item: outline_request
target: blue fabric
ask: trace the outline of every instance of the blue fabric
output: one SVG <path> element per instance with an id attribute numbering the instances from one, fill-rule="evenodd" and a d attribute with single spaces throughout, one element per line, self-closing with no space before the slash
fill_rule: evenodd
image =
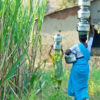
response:
<path id="1" fill-rule="evenodd" d="M 77 46 L 79 46 L 80 50 L 84 56 L 87 61 L 90 60 L 90 54 L 89 50 L 85 47 L 83 43 L 81 43 Z"/>
<path id="2" fill-rule="evenodd" d="M 83 98 L 89 98 L 87 91 L 88 87 L 88 83 L 89 71 L 89 66 L 88 61 L 90 58 L 90 54 L 88 50 L 83 44 L 79 44 L 79 47 L 81 51 L 84 56 L 84 58 L 78 59 L 77 60 L 73 65 L 71 70 L 69 79 L 68 90 L 68 95 L 70 96 L 74 96 L 75 98 L 75 100 L 83 100 Z"/>

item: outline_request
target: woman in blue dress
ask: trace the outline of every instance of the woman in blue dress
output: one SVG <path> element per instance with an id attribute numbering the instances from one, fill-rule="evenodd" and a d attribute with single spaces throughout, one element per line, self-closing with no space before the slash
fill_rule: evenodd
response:
<path id="1" fill-rule="evenodd" d="M 75 45 L 71 48 L 66 50 L 65 53 L 67 55 L 71 53 L 72 51 L 76 51 L 76 57 L 77 59 L 73 64 L 70 74 L 68 88 L 68 95 L 70 96 L 74 96 L 75 100 L 85 100 L 89 98 L 87 90 L 88 90 L 88 86 L 89 70 L 89 65 L 88 61 L 90 60 L 90 56 L 91 48 L 93 40 L 93 36 L 91 36 L 88 42 L 86 42 L 87 38 L 87 35 L 82 35 L 82 36 L 80 35 L 79 37 L 80 43 Z"/>

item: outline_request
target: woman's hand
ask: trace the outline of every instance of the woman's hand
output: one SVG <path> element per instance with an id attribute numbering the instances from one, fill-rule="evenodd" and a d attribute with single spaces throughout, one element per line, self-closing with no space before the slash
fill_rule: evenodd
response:
<path id="1" fill-rule="evenodd" d="M 51 50 L 53 47 L 53 45 L 51 45 Z"/>
<path id="2" fill-rule="evenodd" d="M 69 50 L 68 48 L 65 52 L 65 55 L 69 55 L 71 52 L 70 48 Z"/>

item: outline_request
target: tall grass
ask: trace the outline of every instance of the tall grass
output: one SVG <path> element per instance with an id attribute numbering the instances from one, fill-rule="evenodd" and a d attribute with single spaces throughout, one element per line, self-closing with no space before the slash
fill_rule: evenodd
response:
<path id="1" fill-rule="evenodd" d="M 0 100 L 72 100 L 72 98 L 68 97 L 67 93 L 63 91 L 63 88 L 67 88 L 69 73 L 68 71 L 64 70 L 63 82 L 62 85 L 61 89 L 57 90 L 56 90 L 52 81 L 51 78 L 52 71 L 45 71 L 46 61 L 42 62 L 41 63 L 42 44 L 42 40 L 41 35 L 40 33 L 44 17 L 45 9 L 47 2 L 47 0 L 26 0 L 26 4 L 24 6 L 24 0 L 0 0 Z M 89 84 L 89 88 L 90 100 L 100 100 L 100 95 L 99 97 L 100 91 L 100 85 L 99 87 L 100 80 L 99 76 L 100 72 L 100 70 L 96 70 L 93 66 L 93 70 L 90 74 Z M 37 67 L 35 64 L 37 56 L 37 51 L 39 50 L 38 54 L 40 57 Z M 40 68 L 41 64 L 43 67 L 44 65 L 43 70 Z"/>
<path id="2" fill-rule="evenodd" d="M 24 0 L 0 0 L 0 99 L 2 100 L 6 100 L 10 99 L 9 94 L 12 94 L 18 99 L 22 98 L 18 96 L 20 96 L 24 95 L 25 92 L 30 88 L 33 86 L 33 81 L 34 73 L 38 72 L 36 71 L 38 70 L 34 68 L 36 56 L 37 48 L 40 47 L 41 47 L 41 33 L 40 35 L 41 28 L 43 21 L 45 11 L 46 3 L 47 5 L 47 0 L 27 0 L 26 3 L 29 6 L 25 5 L 24 4 Z M 38 22 L 35 30 L 34 26 L 36 22 L 36 18 Z M 34 6 L 32 5 L 33 3 L 34 5 Z M 40 51 L 41 53 L 41 48 Z"/>

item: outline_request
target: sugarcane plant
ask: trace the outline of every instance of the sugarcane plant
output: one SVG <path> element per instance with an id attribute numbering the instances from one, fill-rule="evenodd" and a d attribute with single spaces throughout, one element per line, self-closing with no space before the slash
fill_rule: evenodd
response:
<path id="1" fill-rule="evenodd" d="M 25 0 L 0 0 L 0 99 L 3 100 L 8 100 L 9 98 L 9 94 L 13 93 L 17 99 L 20 99 L 19 95 L 21 96 L 24 92 L 27 87 L 27 92 L 31 84 L 29 83 L 32 82 L 32 76 L 35 70 L 35 62 L 37 50 L 39 47 L 41 53 L 41 43 L 42 41 L 40 32 L 44 17 L 46 4 L 47 4 L 47 0 L 27 0 L 25 4 Z M 36 30 L 35 28 L 36 26 Z"/>

